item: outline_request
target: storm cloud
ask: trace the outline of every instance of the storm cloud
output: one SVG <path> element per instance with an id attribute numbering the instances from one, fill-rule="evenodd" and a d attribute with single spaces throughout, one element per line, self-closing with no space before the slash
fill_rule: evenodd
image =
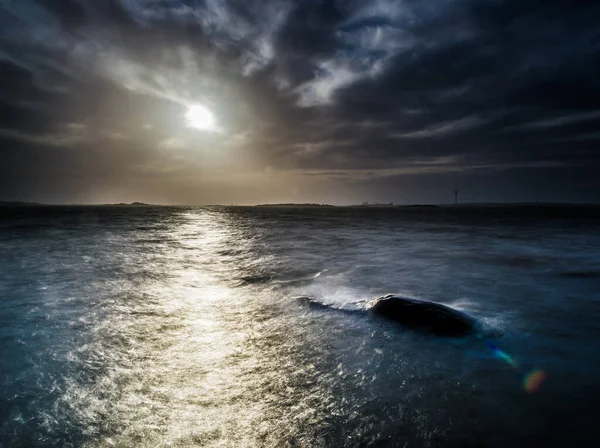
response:
<path id="1" fill-rule="evenodd" d="M 68 202 L 249 203 L 284 201 L 351 203 L 380 200 L 402 203 L 451 201 L 455 187 L 466 201 L 600 201 L 600 182 L 595 171 L 600 168 L 600 4 L 591 1 L 527 0 L 350 1 L 86 0 L 0 0 L 0 200 Z M 219 131 L 204 132 L 185 126 L 186 108 L 198 102 L 214 113 Z"/>

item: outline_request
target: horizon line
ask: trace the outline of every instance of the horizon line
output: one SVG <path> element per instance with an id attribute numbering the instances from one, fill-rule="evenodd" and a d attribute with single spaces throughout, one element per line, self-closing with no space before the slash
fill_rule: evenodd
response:
<path id="1" fill-rule="evenodd" d="M 318 203 L 304 202 L 282 202 L 247 204 L 237 204 L 233 203 L 225 204 L 170 204 L 148 203 L 136 201 L 128 203 L 121 202 L 117 203 L 53 203 L 22 201 L 0 201 L 0 206 L 40 206 L 57 207 L 80 206 L 84 207 L 97 206 L 105 206 L 124 207 L 128 206 L 149 207 L 278 207 L 335 207 L 342 208 L 347 207 L 370 208 L 380 208 L 423 207 L 429 206 L 440 207 L 483 206 L 487 205 L 496 206 L 527 205 L 561 205 L 565 206 L 574 205 L 579 205 L 600 206 L 600 202 L 581 202 L 547 201 L 489 202 L 466 202 L 456 204 L 452 202 L 440 203 L 411 203 L 407 204 L 385 203 L 341 204 Z"/>

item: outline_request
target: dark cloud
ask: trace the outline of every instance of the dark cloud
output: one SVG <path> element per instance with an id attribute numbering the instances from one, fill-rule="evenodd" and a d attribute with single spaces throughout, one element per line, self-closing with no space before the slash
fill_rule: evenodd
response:
<path id="1" fill-rule="evenodd" d="M 21 0 L 0 5 L 0 168 L 0 195 L 12 199 L 46 197 L 54 201 L 119 200 L 117 190 L 129 197 L 144 193 L 174 202 L 266 202 L 269 198 L 318 200 L 318 190 L 327 191 L 327 199 L 352 202 L 364 190 L 364 199 L 401 200 L 412 197 L 432 201 L 455 186 L 479 192 L 473 200 L 503 200 L 492 187 L 517 200 L 600 200 L 600 187 L 593 170 L 600 167 L 598 144 L 600 140 L 600 4 L 591 1 L 571 2 L 555 0 L 328 1 L 106 0 Z M 202 103 L 216 115 L 219 132 L 205 133 L 185 127 L 184 111 L 192 103 Z M 267 192 L 277 184 L 286 184 L 278 197 Z"/>

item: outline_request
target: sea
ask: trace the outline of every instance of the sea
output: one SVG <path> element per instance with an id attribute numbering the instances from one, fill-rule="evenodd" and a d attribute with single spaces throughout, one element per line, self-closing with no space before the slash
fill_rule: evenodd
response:
<path id="1" fill-rule="evenodd" d="M 0 208 L 0 447 L 511 447 L 596 446 L 600 437 L 600 207 L 585 206 L 331 207 L 214 207 L 42 206 Z M 336 307 L 387 295 L 396 294 L 442 303 L 475 317 L 483 330 L 474 337 L 439 337 L 364 313 L 340 313 Z M 298 297 L 308 297 L 329 307 L 309 307 Z"/>

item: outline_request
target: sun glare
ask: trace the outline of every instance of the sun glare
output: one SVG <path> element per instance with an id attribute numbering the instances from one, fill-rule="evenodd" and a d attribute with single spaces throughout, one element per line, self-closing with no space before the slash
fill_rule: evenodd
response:
<path id="1" fill-rule="evenodd" d="M 199 104 L 189 106 L 186 116 L 187 126 L 200 130 L 209 131 L 216 131 L 216 125 L 214 115 L 205 107 Z"/>

